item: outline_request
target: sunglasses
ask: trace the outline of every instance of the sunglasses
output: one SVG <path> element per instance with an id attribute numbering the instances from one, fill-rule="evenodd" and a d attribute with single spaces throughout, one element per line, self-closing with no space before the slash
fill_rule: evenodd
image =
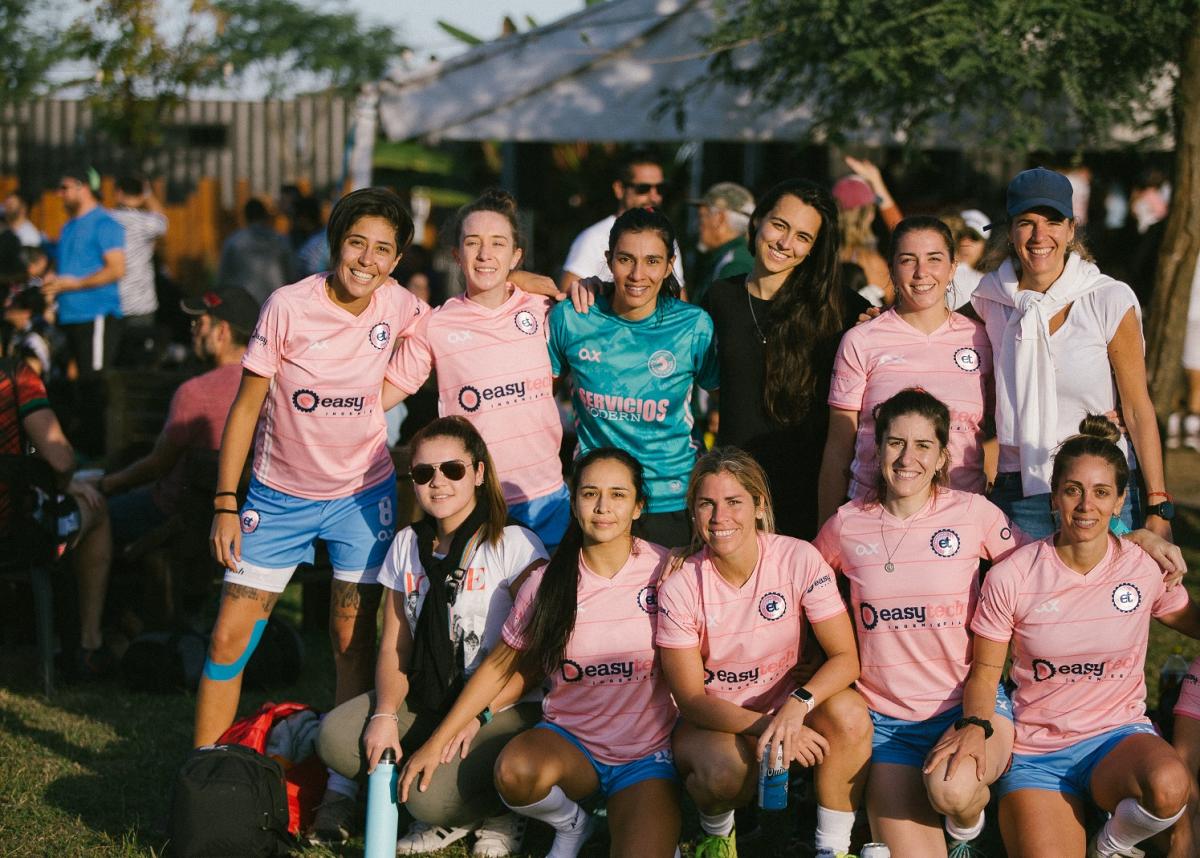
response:
<path id="1" fill-rule="evenodd" d="M 632 183 L 625 186 L 637 194 L 644 195 L 653 192 L 661 192 L 666 183 Z"/>
<path id="2" fill-rule="evenodd" d="M 460 460 L 451 460 L 440 463 L 422 464 L 413 466 L 409 475 L 415 484 L 420 485 L 428 484 L 433 478 L 436 472 L 440 471 L 446 478 L 452 481 L 459 481 L 466 475 L 468 466 Z"/>

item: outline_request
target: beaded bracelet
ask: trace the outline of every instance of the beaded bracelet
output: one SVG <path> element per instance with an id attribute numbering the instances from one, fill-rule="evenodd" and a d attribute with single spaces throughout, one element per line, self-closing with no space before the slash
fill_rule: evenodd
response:
<path id="1" fill-rule="evenodd" d="M 376 718 L 388 717 L 394 720 L 398 725 L 398 715 L 395 713 L 377 713 L 370 716 L 368 720 L 372 720 Z"/>

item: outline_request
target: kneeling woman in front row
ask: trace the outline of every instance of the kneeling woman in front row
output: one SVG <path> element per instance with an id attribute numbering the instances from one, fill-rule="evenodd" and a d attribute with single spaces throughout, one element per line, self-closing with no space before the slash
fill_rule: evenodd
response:
<path id="1" fill-rule="evenodd" d="M 997 782 L 1002 833 L 1008 854 L 1014 858 L 1054 855 L 1066 858 L 1085 855 L 1084 807 L 1088 797 L 1112 814 L 1087 851 L 1093 857 L 1138 855 L 1134 845 L 1171 826 L 1185 810 L 1190 776 L 1174 750 L 1156 734 L 1145 714 L 1144 668 L 1151 617 L 1189 636 L 1200 637 L 1200 613 L 1183 586 L 1168 591 L 1157 566 L 1142 552 L 1125 546 L 1108 532 L 1110 517 L 1120 512 L 1130 480 L 1126 457 L 1115 444 L 1116 429 L 1101 417 L 1086 417 L 1082 433 L 1065 441 L 1055 457 L 1051 477 L 1051 502 L 1061 521 L 1057 533 L 1016 550 L 988 572 L 972 627 L 975 637 L 973 663 L 963 702 L 966 717 L 989 718 L 1010 641 L 1013 645 L 1015 740 L 1012 768 Z M 960 733 L 956 754 L 982 758 L 985 737 L 979 727 L 965 727 Z"/>
<path id="2" fill-rule="evenodd" d="M 748 802 L 754 793 L 762 753 L 771 744 L 773 759 L 781 743 L 785 762 L 814 767 L 818 807 L 816 846 L 848 853 L 855 811 L 863 789 L 870 750 L 871 727 L 864 701 L 849 687 L 860 672 L 853 631 L 832 572 L 811 544 L 773 533 L 773 513 L 765 476 L 759 465 L 745 452 L 727 446 L 704 455 L 692 469 L 687 503 L 703 548 L 663 583 L 659 596 L 658 644 L 666 678 L 683 717 L 673 741 L 678 768 L 699 811 L 705 850 L 719 855 L 733 848 L 734 809 Z M 829 659 L 800 687 L 793 675 L 803 649 L 801 611 Z"/>
<path id="3" fill-rule="evenodd" d="M 514 683 L 531 687 L 546 676 L 550 687 L 543 704 L 544 721 L 509 742 L 496 764 L 495 781 L 503 801 L 516 812 L 546 822 L 557 832 L 549 858 L 575 858 L 591 831 L 591 816 L 576 802 L 598 791 L 606 797 L 613 856 L 668 858 L 675 854 L 680 825 L 677 777 L 671 756 L 671 732 L 678 714 L 660 674 L 653 643 L 657 612 L 656 588 L 668 551 L 631 536 L 632 522 L 641 515 L 645 499 L 641 464 L 622 450 L 600 447 L 579 458 L 572 481 L 573 520 L 549 564 L 523 584 L 499 646 L 488 656 L 430 740 L 409 760 L 401 782 L 402 798 L 416 793 L 411 784 L 419 778 L 419 789 L 427 790 L 447 745 L 505 686 Z"/>
<path id="4" fill-rule="evenodd" d="M 477 429 L 461 416 L 435 419 L 412 438 L 412 478 L 417 501 L 427 517 L 396 535 L 378 578 L 385 588 L 383 628 L 375 676 L 375 690 L 340 705 L 323 720 L 317 750 L 327 765 L 346 778 L 362 777 L 390 747 L 400 761 L 431 733 L 463 684 L 497 643 L 523 573 L 547 560 L 543 545 L 529 529 L 505 524 L 507 510 L 494 464 Z M 437 850 L 476 831 L 475 856 L 503 856 L 519 849 L 524 822 L 505 812 L 491 784 L 491 770 L 507 740 L 537 721 L 537 700 L 517 702 L 521 695 L 498 693 L 485 702 L 495 714 L 482 728 L 475 722 L 454 761 L 455 772 L 442 778 L 439 788 L 413 797 L 407 808 L 416 821 L 397 846 L 398 854 L 418 854 Z M 327 839 L 345 839 L 354 800 L 327 800 L 317 814 L 317 833 Z"/>

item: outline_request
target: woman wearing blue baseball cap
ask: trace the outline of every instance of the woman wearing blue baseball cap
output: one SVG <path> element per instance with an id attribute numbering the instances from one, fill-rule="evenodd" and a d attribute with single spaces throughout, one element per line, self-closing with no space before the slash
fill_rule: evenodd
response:
<path id="1" fill-rule="evenodd" d="M 1055 531 L 1049 503 L 1051 455 L 1088 414 L 1120 411 L 1125 427 L 1119 446 L 1144 477 L 1147 499 L 1145 527 L 1170 540 L 1173 505 L 1165 489 L 1159 431 L 1147 388 L 1140 306 L 1130 287 L 1101 273 L 1076 233 L 1071 184 L 1064 175 L 1038 166 L 1017 175 L 1007 189 L 1009 255 L 998 270 L 985 276 L 971 299 L 993 344 L 996 382 L 996 420 L 1001 456 L 991 497 L 1029 536 L 1044 537 Z M 1137 491 L 1131 491 L 1120 515 L 1127 527 L 1141 526 Z"/>

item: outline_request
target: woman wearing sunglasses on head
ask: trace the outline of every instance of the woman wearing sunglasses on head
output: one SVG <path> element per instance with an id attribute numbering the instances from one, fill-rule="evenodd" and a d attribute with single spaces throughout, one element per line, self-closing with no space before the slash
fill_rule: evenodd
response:
<path id="1" fill-rule="evenodd" d="M 494 465 L 477 430 L 461 416 L 436 419 L 413 437 L 411 473 L 416 499 L 427 517 L 397 534 L 378 577 L 385 590 L 383 631 L 375 675 L 375 690 L 340 705 L 323 720 L 317 749 L 325 763 L 344 777 L 361 779 L 390 747 L 400 761 L 429 737 L 469 677 L 497 643 L 514 600 L 517 580 L 523 572 L 544 562 L 547 556 L 537 536 L 520 526 L 505 524 L 507 513 Z M 492 784 L 491 772 L 499 752 L 511 737 L 536 723 L 539 712 L 537 702 L 517 702 L 521 694 L 500 690 L 447 750 L 446 761 L 455 773 L 439 779 L 435 789 L 412 794 L 406 806 L 416 821 L 398 845 L 398 854 L 415 854 L 437 850 L 476 831 L 475 856 L 502 856 L 519 849 L 524 823 L 503 808 Z"/>

